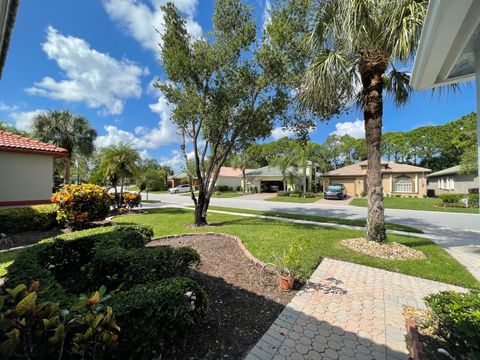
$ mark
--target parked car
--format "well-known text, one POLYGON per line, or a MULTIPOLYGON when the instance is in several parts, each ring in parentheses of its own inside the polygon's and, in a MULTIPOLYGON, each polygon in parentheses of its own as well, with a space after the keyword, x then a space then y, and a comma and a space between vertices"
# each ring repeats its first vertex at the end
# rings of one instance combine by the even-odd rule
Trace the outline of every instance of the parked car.
POLYGON ((346 198, 347 196, 345 186, 342 184, 330 184, 324 193, 324 198, 327 199, 336 199, 341 200, 346 198))
POLYGON ((168 189, 169 193, 173 194, 177 193, 181 193, 190 192, 190 185, 188 184, 182 184, 184 185, 179 185, 175 187, 171 188, 168 189))

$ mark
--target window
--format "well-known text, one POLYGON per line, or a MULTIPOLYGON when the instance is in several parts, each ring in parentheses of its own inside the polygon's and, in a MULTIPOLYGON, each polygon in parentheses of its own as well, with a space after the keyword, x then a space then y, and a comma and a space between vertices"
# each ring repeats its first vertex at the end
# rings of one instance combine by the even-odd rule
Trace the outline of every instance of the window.
POLYGON ((395 192, 406 193, 411 193, 412 191, 412 182, 410 178, 405 176, 401 176, 403 177, 399 177, 396 179, 395 188, 395 192))

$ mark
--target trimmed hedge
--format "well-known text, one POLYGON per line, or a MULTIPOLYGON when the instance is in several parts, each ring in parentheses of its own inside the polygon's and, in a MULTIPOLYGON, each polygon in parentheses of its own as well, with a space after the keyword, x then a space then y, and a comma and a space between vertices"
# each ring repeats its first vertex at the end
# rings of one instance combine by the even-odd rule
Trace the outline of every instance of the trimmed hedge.
POLYGON ((291 193, 290 191, 278 191, 277 194, 277 196, 284 197, 288 197, 291 193))
POLYGON ((473 208, 479 206, 479 194, 453 194, 447 193, 449 194, 441 194, 437 197, 441 200, 440 206, 453 207, 465 207, 465 205, 462 201, 462 199, 468 199, 468 207, 473 208))
POLYGON ((53 301, 61 306, 69 306, 77 300, 78 294, 97 289, 99 284, 108 286, 112 296, 109 301, 116 316, 121 330, 119 334, 120 349, 111 358, 130 359, 137 355, 141 358, 158 358, 164 348, 180 333, 197 324, 209 309, 207 296, 200 286, 191 279, 178 277, 187 274, 190 268, 200 262, 200 257, 196 251, 188 247, 181 248, 163 247, 149 249, 144 247, 153 233, 151 227, 121 225, 112 227, 89 229, 45 240, 41 243, 22 252, 8 269, 5 288, 13 288, 18 284, 38 281, 46 291, 38 293, 38 301, 53 301))
POLYGON ((231 187, 227 185, 218 185, 217 186, 216 185, 214 189, 215 191, 224 192, 233 191, 233 187, 231 187))
POLYGON ((158 358, 163 348, 169 344, 176 336, 200 322, 208 310, 208 301, 207 296, 201 287, 194 281, 186 278, 173 278, 135 286, 128 291, 115 293, 108 302, 114 310, 121 328, 121 333, 118 353, 120 358, 133 358, 132 354, 141 359, 149 359, 158 358))
POLYGON ((469 293, 459 293, 451 291, 447 291, 436 294, 429 295, 425 299, 428 306, 432 312, 432 320, 436 325, 438 333, 454 350, 454 354, 459 356, 459 359, 480 359, 480 291, 472 291, 469 293))
POLYGON ((126 250, 119 247, 97 251, 91 263, 90 278, 95 287, 102 283, 112 290, 120 286, 124 289, 128 289, 136 284, 145 283, 176 276, 184 275, 190 267, 198 265, 200 261, 200 257, 196 251, 188 247, 180 248, 163 247, 148 249, 147 248, 139 249, 126 250))
POLYGON ((0 233, 11 234, 29 231, 42 230, 48 230, 58 225, 56 218, 57 214, 56 209, 54 205, 40 205, 36 206, 21 208, 13 208, 0 210, 0 233))

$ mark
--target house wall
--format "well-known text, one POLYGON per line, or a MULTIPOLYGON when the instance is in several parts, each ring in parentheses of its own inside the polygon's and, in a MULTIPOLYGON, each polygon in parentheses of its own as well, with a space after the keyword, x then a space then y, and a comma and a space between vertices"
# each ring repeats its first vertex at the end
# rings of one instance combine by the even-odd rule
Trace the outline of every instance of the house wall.
MULTIPOLYGON (((411 196, 418 196, 423 197, 426 193, 427 188, 426 185, 426 178, 424 174, 420 173, 391 174, 387 173, 382 175, 383 194, 389 194, 411 196), (412 192, 395 192, 396 179, 405 175, 411 179, 412 187, 412 192)), ((367 191, 366 181, 366 177, 362 176, 358 176, 354 178, 350 178, 345 176, 346 177, 324 177, 324 190, 329 184, 336 183, 341 183, 346 187, 347 195, 354 196, 358 196, 363 191, 367 191)))
POLYGON ((21 202, 25 202, 24 205, 45 202, 49 202, 52 195, 53 179, 53 156, 24 154, 8 152, 0 152, 0 206, 10 202, 20 202, 17 204, 22 206, 21 202))
POLYGON ((225 185, 231 187, 232 187, 235 191, 237 187, 242 186, 242 177, 224 176, 219 176, 217 179, 216 185, 225 185))
POLYGON ((434 190, 436 195, 440 194, 451 193, 468 193, 468 190, 474 188, 479 188, 479 183, 478 176, 472 175, 446 175, 444 176, 432 177, 428 178, 428 184, 427 188, 430 190, 434 190), (438 186, 438 180, 441 180, 443 178, 445 182, 448 179, 453 179, 454 183, 454 190, 440 189, 438 186))

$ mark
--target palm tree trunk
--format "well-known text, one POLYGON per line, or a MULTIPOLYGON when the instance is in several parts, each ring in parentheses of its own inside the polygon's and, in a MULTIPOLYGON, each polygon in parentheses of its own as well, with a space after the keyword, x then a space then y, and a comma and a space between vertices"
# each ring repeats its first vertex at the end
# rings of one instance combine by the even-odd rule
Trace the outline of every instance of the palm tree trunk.
POLYGON ((121 182, 120 195, 118 205, 120 208, 123 204, 123 198, 124 182, 124 177, 121 178, 121 182))
POLYGON ((70 183, 71 175, 71 159, 69 156, 65 158, 65 167, 64 180, 64 184, 68 184, 70 183))
POLYGON ((367 240, 378 242, 380 243, 386 241, 386 235, 384 213, 384 207, 383 190, 381 168, 381 141, 382 127, 383 105, 382 92, 383 90, 382 77, 388 65, 388 56, 382 52, 372 52, 364 56, 360 63, 360 71, 364 92, 364 109, 365 131, 368 154, 367 174, 368 206, 366 236, 367 240))

